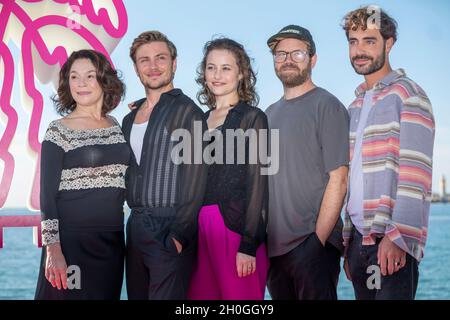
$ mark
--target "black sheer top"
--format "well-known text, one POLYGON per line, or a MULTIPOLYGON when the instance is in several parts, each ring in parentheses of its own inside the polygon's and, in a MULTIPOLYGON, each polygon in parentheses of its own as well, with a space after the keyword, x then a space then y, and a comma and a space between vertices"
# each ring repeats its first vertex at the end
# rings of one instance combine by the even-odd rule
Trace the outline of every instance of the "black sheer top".
MULTIPOLYGON (((198 213, 201 208, 205 190, 208 167, 202 160, 202 151, 206 144, 203 140, 203 134, 206 129, 206 124, 203 118, 204 113, 196 104, 179 89, 173 89, 168 92, 162 94, 159 101, 155 106, 149 119, 144 137, 141 157, 138 165, 134 153, 133 153, 126 177, 126 199, 129 207, 133 210, 158 210, 163 208, 167 215, 174 215, 175 219, 170 228, 169 236, 175 238, 185 247, 194 240, 197 233, 197 221, 198 213)), ((135 102, 136 108, 124 117, 122 127, 125 138, 129 144, 132 127, 137 113, 145 100, 144 98, 135 102)))
MULTIPOLYGON (((208 172, 207 186, 203 205, 218 204, 226 226, 231 230, 242 235, 239 252, 255 256, 257 247, 265 240, 268 204, 268 176, 262 174, 262 168, 267 166, 262 164, 259 157, 252 159, 248 151, 253 150, 251 155, 256 155, 260 147, 256 149, 250 148, 250 137, 253 132, 257 143, 266 144, 263 149, 267 150, 267 138, 261 140, 261 136, 267 134, 268 123, 265 113, 259 109, 240 102, 230 110, 222 126, 209 131, 209 139, 208 154, 213 162, 210 166, 208 172), (243 141, 244 153, 238 148, 239 140, 243 141), (226 134, 235 132, 234 136, 226 134), (259 131, 265 128, 267 132, 259 131), (223 139, 222 145, 218 139, 223 139), (216 135, 221 133, 223 138, 216 135)), ((209 115, 210 111, 205 113, 205 122, 209 115)))

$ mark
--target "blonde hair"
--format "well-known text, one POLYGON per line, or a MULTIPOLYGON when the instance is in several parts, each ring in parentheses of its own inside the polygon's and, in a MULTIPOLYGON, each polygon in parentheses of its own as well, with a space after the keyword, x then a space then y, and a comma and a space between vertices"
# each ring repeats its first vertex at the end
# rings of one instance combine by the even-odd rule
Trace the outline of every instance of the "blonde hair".
POLYGON ((166 35, 158 31, 148 31, 141 33, 138 37, 134 39, 132 44, 130 48, 130 57, 136 64, 136 53, 139 47, 145 44, 153 42, 162 42, 166 43, 169 49, 171 56, 172 60, 176 59, 177 55, 177 50, 174 44, 168 39, 166 35))

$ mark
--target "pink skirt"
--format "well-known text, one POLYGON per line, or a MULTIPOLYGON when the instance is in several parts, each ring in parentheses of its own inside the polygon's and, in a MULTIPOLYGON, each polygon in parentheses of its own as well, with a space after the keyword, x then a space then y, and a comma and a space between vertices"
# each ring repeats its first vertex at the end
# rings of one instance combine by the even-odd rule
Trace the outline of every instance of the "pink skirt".
POLYGON ((258 248, 256 254, 256 270, 253 274, 243 277, 238 277, 236 262, 236 256, 240 245, 241 235, 230 230, 226 227, 219 209, 218 205, 203 206, 199 214, 198 248, 197 261, 192 274, 188 295, 188 299, 195 300, 263 300, 265 292, 267 274, 269 263, 265 244, 261 244, 258 248))

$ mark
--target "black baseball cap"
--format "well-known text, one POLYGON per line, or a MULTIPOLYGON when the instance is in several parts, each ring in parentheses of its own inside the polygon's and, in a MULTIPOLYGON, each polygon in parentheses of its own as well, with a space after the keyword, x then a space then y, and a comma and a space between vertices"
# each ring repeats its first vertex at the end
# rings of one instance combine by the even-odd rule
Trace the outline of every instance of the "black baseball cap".
POLYGON ((311 34, 308 30, 300 26, 296 25, 288 25, 280 30, 278 33, 270 37, 267 42, 268 46, 273 50, 279 41, 288 38, 294 38, 303 41, 307 42, 310 46, 310 56, 314 55, 316 52, 315 44, 311 34))

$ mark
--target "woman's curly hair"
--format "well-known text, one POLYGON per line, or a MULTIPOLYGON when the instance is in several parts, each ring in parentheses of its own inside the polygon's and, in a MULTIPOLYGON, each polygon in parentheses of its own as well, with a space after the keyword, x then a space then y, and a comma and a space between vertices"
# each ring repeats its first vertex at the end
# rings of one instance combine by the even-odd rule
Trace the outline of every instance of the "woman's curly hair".
POLYGON ((76 107, 76 103, 71 94, 69 82, 71 68, 74 62, 79 59, 89 59, 96 69, 96 77, 98 82, 104 93, 103 99, 102 114, 105 115, 115 109, 123 98, 125 94, 125 86, 120 77, 119 73, 112 66, 106 57, 102 53, 92 50, 85 50, 74 51, 69 57, 61 69, 59 75, 59 82, 57 92, 52 98, 58 113, 63 116, 71 113, 76 107))
POLYGON ((232 53, 236 60, 240 73, 244 76, 239 82, 237 91, 238 90, 239 99, 251 106, 258 106, 259 98, 255 88, 256 80, 256 75, 251 66, 251 61, 242 44, 228 38, 217 38, 206 43, 203 50, 204 57, 197 70, 197 76, 196 81, 201 87, 201 88, 197 95, 197 98, 200 103, 207 106, 212 109, 215 108, 216 102, 215 96, 209 89, 206 83, 205 76, 206 63, 208 55, 212 50, 226 50, 232 53))

